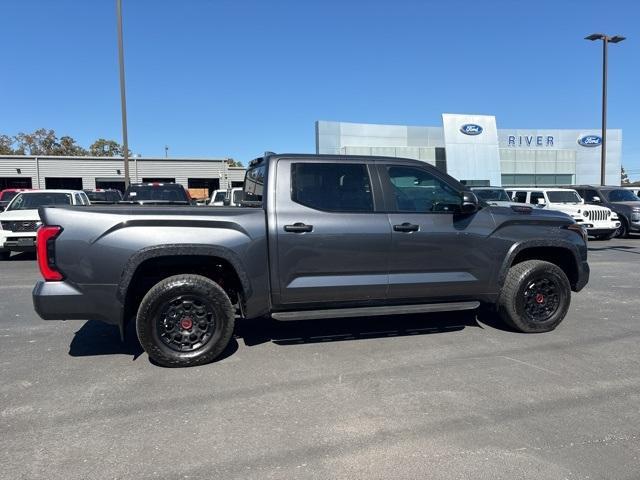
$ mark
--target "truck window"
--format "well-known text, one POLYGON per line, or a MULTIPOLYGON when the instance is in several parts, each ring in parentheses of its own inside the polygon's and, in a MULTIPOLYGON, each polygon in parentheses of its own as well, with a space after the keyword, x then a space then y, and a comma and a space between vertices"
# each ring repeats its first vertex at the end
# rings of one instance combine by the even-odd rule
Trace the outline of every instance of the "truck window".
POLYGON ((362 164, 332 163, 294 163, 291 167, 291 182, 292 186, 291 197, 294 202, 319 210, 338 212, 373 212, 373 202, 370 181, 366 165, 362 164))
POLYGON ((530 204, 537 205, 539 204, 539 199, 541 199, 546 203, 544 195, 542 192, 531 192, 530 199, 530 204))
POLYGON ((239 199, 250 202, 262 202, 263 196, 264 185, 266 165, 263 164, 249 170, 247 172, 245 176, 244 189, 244 196, 239 199))
POLYGON ((513 196, 513 201, 515 202, 522 203, 526 203, 527 192, 525 191, 515 191, 514 195, 513 196))
POLYGON ((461 206, 461 197, 459 193, 447 184, 426 171, 419 168, 403 166, 388 166, 389 178, 393 187, 396 210, 404 212, 453 212, 461 206))

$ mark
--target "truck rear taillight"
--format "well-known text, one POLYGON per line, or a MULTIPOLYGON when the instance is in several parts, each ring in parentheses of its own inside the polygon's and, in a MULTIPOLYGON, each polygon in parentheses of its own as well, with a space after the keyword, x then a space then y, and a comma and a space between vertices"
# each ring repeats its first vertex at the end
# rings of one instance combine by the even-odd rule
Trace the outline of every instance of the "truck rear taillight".
POLYGON ((58 226, 41 226, 37 232, 37 260, 40 271, 45 281, 59 281, 63 279, 63 275, 57 270, 55 263, 55 248, 54 243, 56 238, 62 231, 62 227, 58 226))

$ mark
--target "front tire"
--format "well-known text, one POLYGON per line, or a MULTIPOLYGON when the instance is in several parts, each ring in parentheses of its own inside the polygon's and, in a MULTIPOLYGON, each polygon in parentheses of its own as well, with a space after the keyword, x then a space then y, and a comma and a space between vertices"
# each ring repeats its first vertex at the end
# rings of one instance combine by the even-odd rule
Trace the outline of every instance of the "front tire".
POLYGON ((140 343, 151 359, 160 365, 168 367, 182 367, 200 365, 211 362, 221 354, 227 346, 233 333, 235 313, 229 297, 219 285, 207 278, 199 275, 185 274, 166 278, 150 289, 141 302, 136 319, 136 329, 140 343))
POLYGON ((497 305, 500 316, 505 323, 517 330, 524 333, 539 333, 553 330, 562 322, 570 306, 571 290, 570 284, 564 272, 556 265, 548 262, 537 260, 529 260, 512 266, 508 272, 497 305))
POLYGON ((628 226, 626 221, 622 216, 620 219, 620 227, 616 230, 615 235, 616 238, 626 238, 628 235, 628 226))

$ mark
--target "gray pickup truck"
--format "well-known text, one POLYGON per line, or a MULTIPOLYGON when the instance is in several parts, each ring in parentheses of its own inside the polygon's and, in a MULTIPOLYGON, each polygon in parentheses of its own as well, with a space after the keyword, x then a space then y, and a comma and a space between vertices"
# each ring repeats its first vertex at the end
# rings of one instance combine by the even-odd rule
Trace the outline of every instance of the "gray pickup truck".
POLYGON ((156 363, 167 366, 188 366, 210 362, 222 353, 233 334, 235 317, 254 318, 270 315, 277 320, 317 319, 474 309, 484 306, 494 310, 511 327, 523 332, 541 332, 555 329, 569 309, 571 291, 582 290, 589 278, 585 232, 566 215, 522 206, 503 207, 489 206, 451 177, 423 162, 398 158, 285 154, 267 154, 251 162, 246 174, 242 206, 233 208, 100 206, 84 208, 46 207, 39 211, 44 224, 38 231, 38 263, 44 279, 33 288, 34 308, 44 320, 95 319, 119 326, 123 333, 126 323, 134 320, 140 343, 156 363))

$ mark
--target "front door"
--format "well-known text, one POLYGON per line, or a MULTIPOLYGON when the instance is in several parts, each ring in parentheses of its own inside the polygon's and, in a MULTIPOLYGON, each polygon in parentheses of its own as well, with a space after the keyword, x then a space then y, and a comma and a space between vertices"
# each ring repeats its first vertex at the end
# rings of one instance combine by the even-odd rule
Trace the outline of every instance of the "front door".
POLYGON ((292 306, 300 302, 306 306, 334 307, 344 303, 384 300, 388 283, 387 276, 391 231, 386 212, 376 213, 382 198, 377 177, 373 175, 373 162, 351 163, 341 160, 296 161, 295 159, 281 159, 277 161, 276 209, 276 247, 277 271, 275 275, 279 287, 273 294, 274 304, 292 306))
POLYGON ((460 214, 461 192, 427 167, 393 164, 379 164, 379 170, 385 194, 385 200, 392 232, 392 247, 389 271, 388 299, 404 299, 416 301, 435 301, 443 299, 476 297, 485 292, 494 271, 495 259, 487 245, 483 244, 494 229, 495 223, 488 207, 473 214, 460 214))

